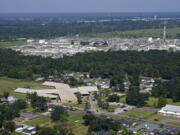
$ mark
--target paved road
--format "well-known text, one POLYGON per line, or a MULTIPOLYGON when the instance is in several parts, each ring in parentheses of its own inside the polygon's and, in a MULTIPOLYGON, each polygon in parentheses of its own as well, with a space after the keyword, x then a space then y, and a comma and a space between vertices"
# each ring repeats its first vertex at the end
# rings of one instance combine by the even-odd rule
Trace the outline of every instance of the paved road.
POLYGON ((91 107, 91 112, 93 112, 95 114, 104 114, 105 112, 96 107, 97 102, 94 97, 94 95, 90 95, 89 100, 91 107))

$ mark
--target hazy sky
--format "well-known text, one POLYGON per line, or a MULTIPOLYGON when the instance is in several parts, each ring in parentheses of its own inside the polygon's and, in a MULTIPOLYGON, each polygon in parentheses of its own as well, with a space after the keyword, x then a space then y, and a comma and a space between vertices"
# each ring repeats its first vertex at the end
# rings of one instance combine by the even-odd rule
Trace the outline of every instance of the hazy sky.
POLYGON ((0 0, 0 13, 9 12, 7 13, 19 12, 17 13, 26 12, 165 12, 172 11, 170 12, 180 11, 180 0, 0 0))

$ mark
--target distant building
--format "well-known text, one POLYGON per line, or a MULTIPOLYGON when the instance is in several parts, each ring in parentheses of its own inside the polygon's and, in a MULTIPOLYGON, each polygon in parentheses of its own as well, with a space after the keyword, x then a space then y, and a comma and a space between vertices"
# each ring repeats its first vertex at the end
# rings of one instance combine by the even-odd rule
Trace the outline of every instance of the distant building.
POLYGON ((31 43, 35 41, 33 39, 29 39, 28 38, 27 43, 31 43))
POLYGON ((39 44, 44 44, 46 41, 44 39, 40 39, 42 40, 39 40, 39 44))
POLYGON ((180 118, 180 106, 168 105, 167 105, 161 109, 158 113, 161 115, 167 116, 171 116, 175 117, 180 118))

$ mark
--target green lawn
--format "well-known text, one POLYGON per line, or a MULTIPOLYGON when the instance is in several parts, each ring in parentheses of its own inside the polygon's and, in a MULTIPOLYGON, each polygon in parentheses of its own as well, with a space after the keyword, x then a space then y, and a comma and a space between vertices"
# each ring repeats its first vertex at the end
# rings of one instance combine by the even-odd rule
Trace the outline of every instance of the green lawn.
MULTIPOLYGON (((154 107, 156 107, 154 106, 158 104, 158 98, 152 97, 150 97, 147 102, 147 106, 154 107)), ((167 99, 168 104, 180 106, 180 102, 173 102, 172 99, 167 99)))
POLYGON ((180 126, 180 122, 168 122, 167 124, 178 126, 180 126))
MULTIPOLYGON (((76 135, 86 135, 87 131, 88 131, 88 127, 84 125, 83 124, 84 120, 83 119, 84 114, 75 114, 77 115, 69 116, 68 118, 68 122, 67 120, 68 126, 69 124, 72 129, 72 132, 76 135)), ((51 123, 48 125, 47 126, 47 127, 51 127, 51 128, 56 125, 64 123, 63 121, 58 121, 51 123)))
POLYGON ((22 99, 26 97, 25 96, 24 94, 19 94, 14 92, 14 89, 20 87, 24 87, 29 86, 33 88, 46 88, 48 87, 42 86, 42 84, 40 82, 30 81, 15 79, 8 78, 2 77, 0 77, 0 94, 2 94, 6 91, 10 93, 10 95, 14 96, 14 97, 22 99))
POLYGON ((137 133, 134 135, 143 135, 144 131, 142 130, 137 133))
POLYGON ((27 107, 25 110, 25 111, 30 112, 32 112, 34 110, 29 103, 27 107))
POLYGON ((122 96, 121 98, 120 96, 120 102, 125 104, 126 102, 126 96, 122 96))
POLYGON ((10 47, 18 45, 22 45, 26 43, 26 41, 13 41, 9 42, 0 42, 0 48, 10 47))
POLYGON ((174 103, 169 103, 172 105, 180 106, 180 102, 172 102, 174 103))
POLYGON ((84 114, 76 114, 78 115, 71 116, 68 118, 69 122, 69 123, 72 127, 72 130, 75 135, 85 135, 87 133, 88 129, 88 127, 84 125, 83 124, 84 120, 83 119, 84 114))
POLYGON ((153 113, 152 112, 148 112, 138 111, 134 109, 132 110, 131 110, 124 114, 129 116, 132 117, 137 118, 141 118, 141 119, 149 116, 153 113))
POLYGON ((43 117, 42 115, 42 117, 32 120, 24 122, 23 124, 34 126, 39 125, 40 127, 40 125, 50 121, 51 119, 47 117, 43 117))
POLYGON ((150 115, 144 119, 151 121, 160 121, 166 118, 169 118, 166 116, 159 115, 155 113, 151 115, 150 115))

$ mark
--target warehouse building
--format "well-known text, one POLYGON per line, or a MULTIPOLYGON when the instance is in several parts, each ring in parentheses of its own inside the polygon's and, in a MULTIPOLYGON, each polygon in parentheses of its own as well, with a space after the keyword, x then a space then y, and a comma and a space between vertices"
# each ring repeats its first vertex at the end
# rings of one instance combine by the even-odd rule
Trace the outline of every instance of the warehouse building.
POLYGON ((171 116, 175 117, 180 118, 180 106, 171 105, 167 105, 164 107, 159 111, 157 112, 161 115, 167 116, 171 116))

